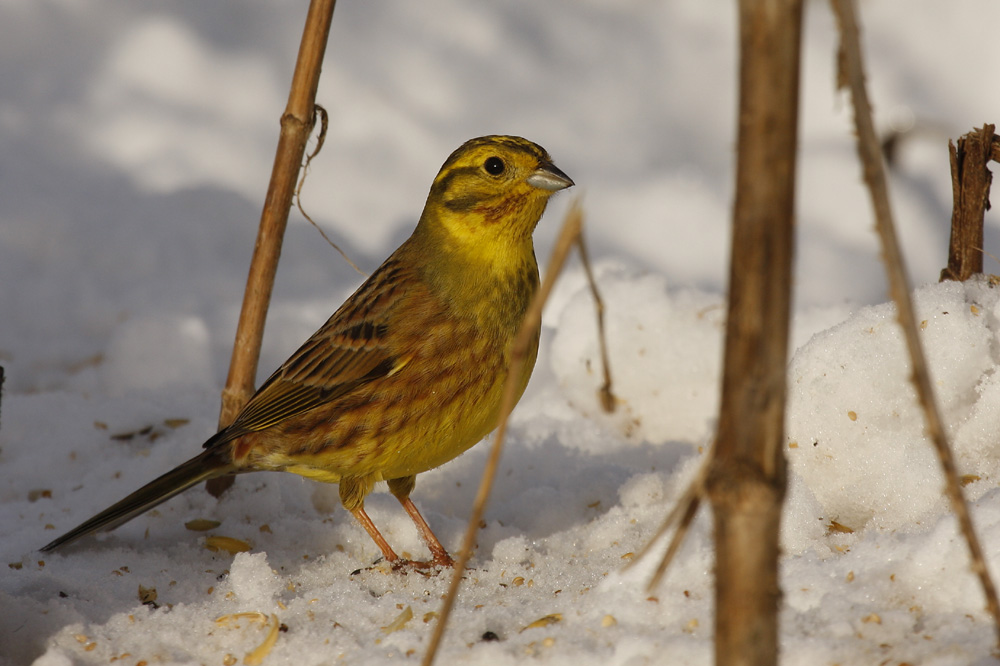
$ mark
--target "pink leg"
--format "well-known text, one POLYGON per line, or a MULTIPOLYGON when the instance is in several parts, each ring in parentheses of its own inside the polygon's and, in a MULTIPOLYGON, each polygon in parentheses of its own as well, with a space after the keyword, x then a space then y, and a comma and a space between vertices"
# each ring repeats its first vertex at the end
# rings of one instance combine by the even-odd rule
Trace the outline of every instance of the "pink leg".
POLYGON ((393 550, 369 517, 362 506, 356 509, 351 510, 352 514, 375 542, 380 549, 385 559, 391 563, 395 563, 400 559, 393 550))
POLYGON ((454 562, 417 509, 413 502, 408 497, 402 498, 397 497, 404 508, 415 524, 421 536, 431 551, 433 563, 440 566, 453 567, 454 562))

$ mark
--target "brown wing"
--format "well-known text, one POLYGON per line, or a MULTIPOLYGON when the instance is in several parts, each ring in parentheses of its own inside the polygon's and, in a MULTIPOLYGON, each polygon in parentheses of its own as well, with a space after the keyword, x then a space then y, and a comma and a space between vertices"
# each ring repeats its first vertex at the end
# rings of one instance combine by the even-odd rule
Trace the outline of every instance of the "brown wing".
POLYGON ((229 427, 207 442, 207 448, 248 432, 262 430, 334 400, 364 385, 398 371, 408 359, 397 357, 390 348, 389 341, 392 314, 399 299, 412 283, 391 257, 361 286, 315 334, 311 337, 262 385, 229 427))
POLYGON ((366 383, 390 374, 397 362, 372 340, 367 343, 375 348, 358 348, 344 345, 337 334, 323 337, 314 336, 265 382, 233 423, 233 428, 243 432, 262 430, 286 419, 336 399, 366 383))

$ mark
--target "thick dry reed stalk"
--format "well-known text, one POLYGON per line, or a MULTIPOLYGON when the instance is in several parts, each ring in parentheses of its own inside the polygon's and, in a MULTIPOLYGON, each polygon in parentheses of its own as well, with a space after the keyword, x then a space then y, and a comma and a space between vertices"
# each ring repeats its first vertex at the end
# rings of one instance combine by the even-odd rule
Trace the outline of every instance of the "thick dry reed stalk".
POLYGON ((740 0, 740 71, 736 185, 730 265, 729 294, 719 427, 705 486, 712 508, 716 560, 715 583, 715 663, 721 666, 763 666, 776 664, 778 657, 778 614, 781 598, 778 574, 780 519, 786 484, 786 463, 783 452, 792 262, 794 242, 794 207, 802 5, 801 0, 740 0))
MULTIPOLYGON (((336 0, 312 0, 309 7, 286 108, 280 122, 280 134, 270 181, 264 204, 249 272, 226 384, 222 396, 219 424, 220 429, 230 424, 255 391, 255 381, 265 322, 289 212, 307 141, 313 127, 315 97, 336 0)), ((208 481, 205 488, 216 497, 231 486, 235 477, 227 476, 208 481)))
POLYGON ((968 133, 959 138, 957 146, 949 140, 949 149, 953 196, 953 207, 947 267, 941 271, 940 281, 950 280, 965 281, 974 275, 983 273, 984 223, 985 212, 989 207, 989 194, 993 175, 987 167, 993 151, 1000 151, 1000 138, 994 135, 995 125, 985 123, 982 128, 968 133))

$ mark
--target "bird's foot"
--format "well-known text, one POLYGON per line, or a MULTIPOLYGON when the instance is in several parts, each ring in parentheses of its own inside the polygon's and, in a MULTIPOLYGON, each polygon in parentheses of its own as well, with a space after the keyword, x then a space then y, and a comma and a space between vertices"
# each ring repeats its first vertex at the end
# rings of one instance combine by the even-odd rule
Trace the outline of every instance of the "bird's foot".
POLYGON ((444 558, 435 557, 430 561, 423 561, 411 560, 400 558, 390 563, 393 571, 403 573, 407 573, 412 571, 426 575, 430 575, 437 570, 449 569, 454 567, 454 562, 449 556, 444 558))
POLYGON ((358 575, 364 572, 378 571, 385 574, 390 572, 406 574, 412 572, 421 574, 428 577, 446 569, 454 568, 454 562, 450 557, 442 558, 434 558, 429 561, 412 560, 396 556, 393 560, 383 557, 378 558, 372 565, 352 571, 351 575, 358 575))

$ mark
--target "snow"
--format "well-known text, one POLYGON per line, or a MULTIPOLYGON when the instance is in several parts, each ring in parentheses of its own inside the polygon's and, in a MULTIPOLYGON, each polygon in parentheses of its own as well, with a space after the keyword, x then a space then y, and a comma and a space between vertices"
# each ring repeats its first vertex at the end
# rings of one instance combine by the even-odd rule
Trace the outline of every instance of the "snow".
MULTIPOLYGON (((258 657, 264 664, 419 663, 450 577, 386 572, 370 539, 339 506, 336 489, 288 475, 248 474, 220 502, 195 489, 107 535, 43 556, 36 548, 199 450, 214 428, 245 276, 304 15, 303 2, 151 3, 8 0, 0 28, 0 358, 7 374, 0 421, 0 664, 231 664, 258 657), (250 551, 209 550, 217 536, 245 541, 250 551), (206 533, 184 529, 193 518, 220 522, 206 533)), ((389 0, 338 4, 319 95, 331 118, 326 148, 312 168, 303 203, 325 230, 369 272, 409 233, 440 163, 462 140, 485 133, 517 133, 544 145, 585 194, 586 232, 605 299, 618 413, 603 415, 595 398, 600 379, 592 304, 578 264, 570 265, 547 306, 539 364, 515 415, 496 487, 438 664, 709 664, 712 656, 711 517, 703 510, 660 587, 644 589, 657 555, 629 567, 699 468, 712 440, 718 402, 735 126, 735 9, 731 3, 573 0, 496 3, 389 0)), ((847 99, 833 90, 836 35, 826 3, 807 3, 803 74, 795 305, 786 450, 792 468, 783 531, 783 664, 995 664, 992 624, 942 492, 940 469, 923 432, 855 158, 847 99)), ((981 85, 997 15, 993 2, 870 0, 861 6, 875 123, 883 130, 911 128, 891 176, 895 204, 936 388, 992 571, 1000 573, 1000 372, 1000 295, 989 281, 935 285, 946 256, 951 194, 945 142, 997 117, 1000 87, 981 85)), ((285 242, 259 371, 264 377, 318 326, 361 280, 296 212, 285 242)), ((488 449, 482 445, 419 479, 414 499, 449 550, 457 551, 488 449)), ((394 499, 380 490, 367 503, 373 519, 401 553, 426 558, 424 545, 394 499)), ((556 198, 536 234, 539 257, 546 258, 573 191, 556 198)), ((986 249, 995 254, 996 215, 990 213, 986 249)))

